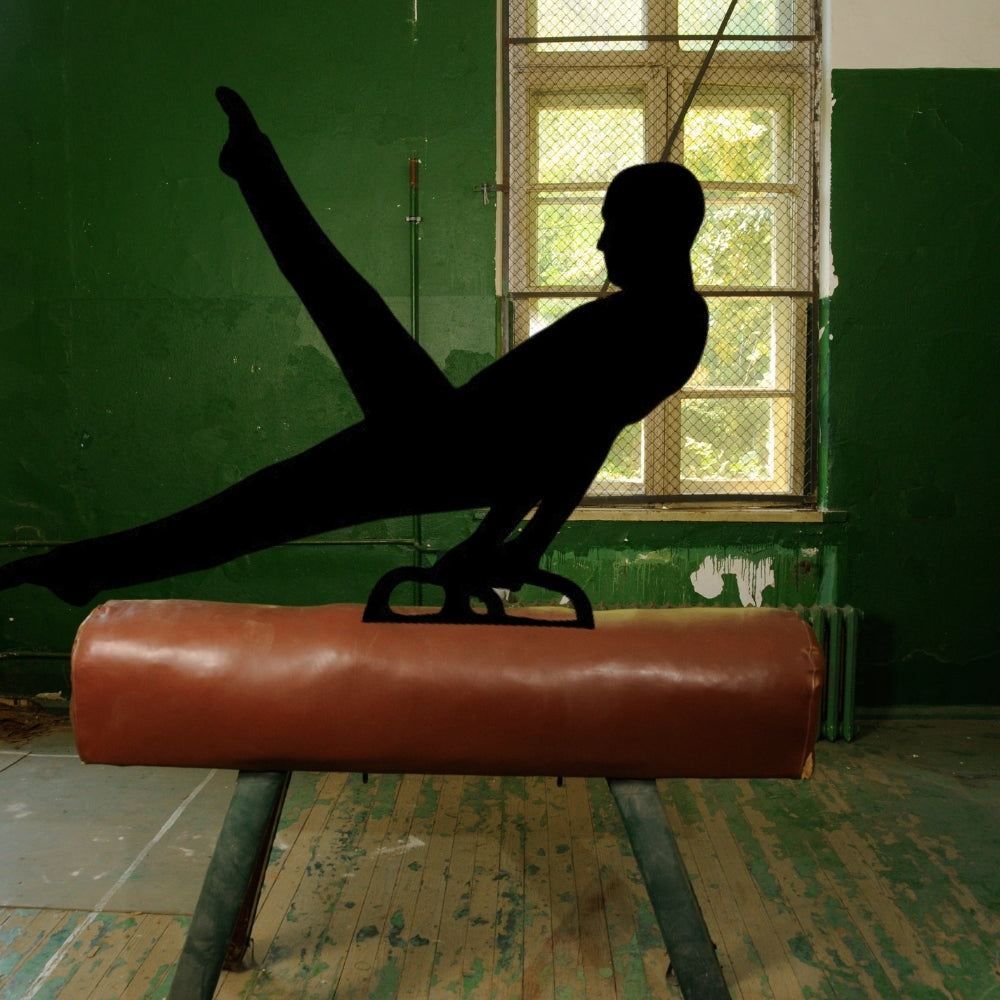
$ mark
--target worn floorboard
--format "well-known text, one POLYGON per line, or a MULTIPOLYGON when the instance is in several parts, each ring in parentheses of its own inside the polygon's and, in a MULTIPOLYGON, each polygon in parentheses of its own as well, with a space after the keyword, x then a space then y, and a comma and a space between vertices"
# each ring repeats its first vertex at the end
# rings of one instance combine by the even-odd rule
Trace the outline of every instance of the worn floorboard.
MULTIPOLYGON (((615 805, 603 781, 422 776, 294 775, 269 866, 247 970, 223 974, 218 1000, 457 998, 565 1000, 677 1000, 681 993, 666 977, 668 961, 615 805)), ((820 744, 813 781, 663 781, 658 786, 735 1000, 884 1000, 983 1000, 1000 993, 1000 725, 990 720, 896 720, 873 723, 855 744, 820 744)), ((100 912, 44 905, 0 907, 0 1000, 158 1000, 166 995, 189 916, 122 911, 111 900, 100 912)), ((17 789, 17 811, 0 801, 6 831, 33 807, 25 797, 26 764, 36 752, 29 746, 24 754, 5 754, 0 789, 17 789)), ((72 840, 72 824, 59 824, 49 842, 21 846, 26 871, 57 851, 62 871, 88 846, 72 840)), ((32 893, 8 870, 0 873, 23 897, 32 893)), ((127 900, 143 885, 139 868, 127 900)))

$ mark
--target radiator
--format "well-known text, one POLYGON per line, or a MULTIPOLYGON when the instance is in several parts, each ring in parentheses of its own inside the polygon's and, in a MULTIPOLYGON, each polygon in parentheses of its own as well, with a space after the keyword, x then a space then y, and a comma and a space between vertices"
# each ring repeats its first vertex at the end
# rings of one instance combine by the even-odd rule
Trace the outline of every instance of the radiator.
POLYGON ((850 606, 816 606, 812 607, 795 607, 795 611, 811 624, 826 657, 827 669, 819 736, 832 741, 841 738, 850 742, 856 734, 855 707, 857 668, 857 640, 861 611, 850 606))

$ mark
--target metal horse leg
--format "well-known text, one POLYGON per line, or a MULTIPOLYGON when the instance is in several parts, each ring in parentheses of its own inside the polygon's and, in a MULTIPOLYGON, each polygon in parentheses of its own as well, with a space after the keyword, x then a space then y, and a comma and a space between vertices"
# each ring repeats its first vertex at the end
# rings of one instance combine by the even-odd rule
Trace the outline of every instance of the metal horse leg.
POLYGON ((620 810, 683 997, 687 1000, 731 1000, 699 905, 693 890, 653 780, 609 779, 608 783, 620 810))
POLYGON ((239 772, 234 794, 209 865, 167 1000, 211 1000, 228 953, 230 962, 238 962, 245 952, 267 860, 290 775, 284 772, 239 772))

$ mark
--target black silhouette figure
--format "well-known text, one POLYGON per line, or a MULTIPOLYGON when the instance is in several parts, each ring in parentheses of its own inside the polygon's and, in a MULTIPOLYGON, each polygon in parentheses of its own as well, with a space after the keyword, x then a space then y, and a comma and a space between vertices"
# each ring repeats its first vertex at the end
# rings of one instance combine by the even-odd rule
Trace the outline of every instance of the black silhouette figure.
POLYGON ((599 470, 618 433, 683 386, 697 366, 705 344, 709 313, 693 284, 689 254, 705 211, 701 188, 691 172, 674 163, 630 166, 611 181, 602 210, 604 229, 599 241, 610 280, 622 290, 578 307, 455 388, 314 221, 243 99, 224 87, 216 96, 229 119, 230 131, 220 157, 220 168, 236 181, 278 265, 307 308, 344 373, 363 411, 362 420, 298 455, 265 468, 215 496, 170 516, 124 531, 69 544, 0 567, 0 590, 26 583, 42 585, 70 604, 85 605, 100 592, 215 566, 245 554, 318 533, 381 518, 486 507, 489 511, 473 535, 437 560, 426 576, 446 589, 445 610, 461 619, 472 593, 490 602, 493 587, 518 590, 526 580, 537 580, 542 555, 599 470), (515 414, 533 433, 516 436, 491 432, 500 414, 515 414), (419 430, 406 429, 413 413, 420 413, 419 430), (516 528, 534 507, 536 512, 518 534, 516 528))

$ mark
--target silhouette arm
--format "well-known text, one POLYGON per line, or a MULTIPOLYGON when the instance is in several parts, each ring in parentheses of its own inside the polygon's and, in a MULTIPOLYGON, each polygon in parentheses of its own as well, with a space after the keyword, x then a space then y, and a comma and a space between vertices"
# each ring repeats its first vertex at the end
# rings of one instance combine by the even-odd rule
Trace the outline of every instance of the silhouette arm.
POLYGON ((532 500, 522 502, 507 501, 492 505, 473 534, 443 554, 432 567, 445 584, 449 578, 464 581, 474 580, 495 587, 518 589, 521 582, 513 582, 510 576, 522 575, 510 559, 518 550, 511 550, 512 542, 505 541, 521 522, 532 506, 532 500))
POLYGON ((518 535, 505 546, 511 551, 513 565, 532 570, 538 566, 544 553, 584 496, 593 478, 593 474, 588 474, 585 482, 564 482, 561 489, 543 497, 531 518, 518 535))
POLYGON ((476 579, 492 587, 519 590, 528 574, 537 569, 544 553, 585 494, 596 473, 587 463, 585 474, 571 474, 561 482, 558 488, 544 495, 538 503, 532 517, 516 536, 510 537, 534 505, 532 501, 507 501, 492 506, 478 528, 470 537, 441 556, 433 568, 446 580, 449 576, 463 580, 476 579))

